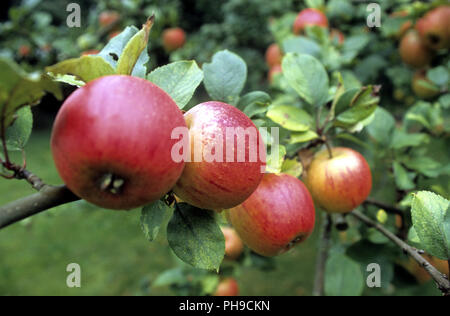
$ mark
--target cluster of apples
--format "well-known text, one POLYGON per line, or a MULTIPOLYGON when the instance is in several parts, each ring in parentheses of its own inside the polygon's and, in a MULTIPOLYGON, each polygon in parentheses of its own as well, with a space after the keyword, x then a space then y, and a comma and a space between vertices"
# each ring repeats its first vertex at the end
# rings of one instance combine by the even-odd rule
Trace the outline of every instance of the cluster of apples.
MULTIPOLYGON (((304 34, 307 27, 314 26, 322 27, 328 29, 329 27, 329 23, 325 14, 320 10, 312 8, 308 8, 299 12, 293 24, 293 33, 296 35, 304 34)), ((269 69, 268 78, 269 82, 272 82, 275 75, 282 72, 281 65, 281 61, 284 54, 278 44, 272 43, 267 49, 265 55, 266 63, 269 69)), ((331 28, 329 31, 331 40, 336 40, 340 44, 344 43, 345 38, 343 33, 337 29, 331 28)))
MULTIPOLYGON (((447 50, 450 46, 450 6, 443 5, 433 9, 428 12, 414 24, 412 20, 408 20, 402 24, 398 34, 401 38, 399 48, 399 53, 404 63, 416 69, 417 69, 412 80, 412 89, 417 96, 423 99, 429 99, 435 97, 440 93, 439 88, 426 78, 426 69, 430 64, 436 52, 447 50)), ((392 14, 395 16, 407 17, 409 12, 403 11, 392 14)))

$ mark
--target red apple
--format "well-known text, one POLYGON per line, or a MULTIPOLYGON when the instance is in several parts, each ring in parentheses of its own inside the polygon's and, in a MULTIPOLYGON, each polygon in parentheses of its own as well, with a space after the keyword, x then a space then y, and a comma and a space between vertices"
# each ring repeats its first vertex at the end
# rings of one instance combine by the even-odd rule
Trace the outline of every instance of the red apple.
POLYGON ((282 73, 282 69, 281 65, 274 65, 270 70, 268 74, 268 79, 270 83, 273 83, 274 76, 277 74, 278 74, 282 73))
POLYGON ((419 70, 414 74, 412 82, 412 89, 417 96, 422 99, 431 99, 439 95, 440 91, 438 86, 437 86, 429 80, 426 76, 426 71, 424 70, 419 70))
POLYGON ((182 47, 183 47, 184 43, 185 43, 186 35, 184 31, 180 28, 176 27, 178 28, 173 28, 167 29, 162 33, 163 45, 165 49, 167 52, 171 52, 182 47))
POLYGON ((281 65, 282 57, 282 52, 280 48, 277 44, 273 43, 267 48, 265 56, 266 62, 269 68, 273 68, 272 67, 277 65, 281 65))
POLYGON ((240 110, 225 103, 212 101, 199 104, 184 114, 189 131, 189 138, 191 151, 187 161, 182 175, 173 189, 176 195, 188 203, 203 209, 220 210, 233 207, 243 202, 255 190, 262 178, 265 165, 265 151, 258 147, 264 147, 262 137, 253 122, 240 110))
POLYGON ((184 164, 175 162, 171 158, 171 150, 176 141, 171 139, 172 130, 177 127, 186 127, 182 113, 168 94, 152 83, 146 80, 129 76, 114 75, 100 78, 88 83, 71 94, 63 104, 55 120, 51 140, 51 146, 55 163, 61 177, 68 188, 81 198, 101 207, 112 209, 130 209, 142 206, 159 199, 172 188, 182 172, 184 164))
POLYGON ((315 202, 326 211, 332 213, 346 213, 352 211, 366 199, 370 193, 372 185, 372 178, 369 166, 363 156, 350 148, 337 147, 332 149, 332 159, 326 149, 316 154, 307 171, 307 175, 306 184, 315 202))
POLYGON ((120 19, 120 15, 118 12, 114 11, 104 11, 100 13, 99 18, 99 24, 104 27, 110 26, 111 24, 115 23, 120 19))
POLYGON ((242 253, 244 249, 244 246, 242 241, 234 229, 230 227, 221 227, 221 229, 224 235, 225 239, 225 258, 227 258, 233 260, 237 259, 242 253))
POLYGON ((423 42, 430 48, 434 50, 449 48, 450 44, 450 6, 440 6, 430 11, 423 17, 417 21, 416 28, 423 42))
POLYGON ((303 32, 307 26, 314 26, 314 25, 326 28, 328 28, 329 23, 327 18, 324 13, 316 9, 312 8, 308 8, 303 10, 298 14, 294 23, 293 28, 294 34, 299 34, 303 32))
POLYGON ((399 52, 402 59, 405 63, 413 67, 418 68, 423 67, 429 64, 431 60, 432 55, 428 48, 425 46, 416 30, 409 30, 402 39, 400 43, 399 52))
POLYGON ((340 45, 344 43, 345 37, 344 35, 340 30, 332 28, 330 32, 330 36, 331 40, 332 40, 336 39, 337 41, 340 45))
POLYGON ((313 231, 315 222, 315 211, 312 197, 303 183, 293 176, 286 174, 265 174, 263 179, 254 193, 244 202, 240 205, 227 211, 227 218, 247 246, 255 252, 264 256, 275 256, 285 252, 297 244, 306 240, 313 231))
POLYGON ((221 281, 220 281, 215 293, 212 295, 217 296, 238 296, 239 294, 239 288, 238 284, 236 280, 232 278, 226 278, 221 281))

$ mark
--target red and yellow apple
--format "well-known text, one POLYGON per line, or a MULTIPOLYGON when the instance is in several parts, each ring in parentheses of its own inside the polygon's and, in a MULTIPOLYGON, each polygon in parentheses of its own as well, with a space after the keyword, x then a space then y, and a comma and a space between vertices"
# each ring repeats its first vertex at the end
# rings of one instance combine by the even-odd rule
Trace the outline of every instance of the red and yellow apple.
POLYGON ((411 66, 416 68, 420 68, 425 66, 429 64, 432 58, 432 54, 430 50, 425 46, 419 35, 416 31, 412 29, 405 34, 401 40, 399 48, 399 52, 402 59, 405 63, 411 66))
POLYGON ((239 286, 237 282, 234 278, 228 277, 230 278, 226 278, 221 281, 220 281, 214 294, 212 295, 217 296, 238 296, 239 294, 239 286))
POLYGON ((221 229, 225 239, 225 258, 233 260, 237 259, 242 254, 244 249, 244 245, 242 241, 234 229, 230 227, 224 227, 221 227, 221 229))
POLYGON ((247 200, 238 206, 228 210, 226 214, 228 219, 244 243, 255 252, 264 256, 275 256, 285 252, 297 244, 306 240, 313 231, 315 222, 315 211, 313 201, 310 194, 305 186, 299 179, 287 174, 265 174, 259 186, 247 200))
POLYGON ((328 150, 323 150, 317 153, 309 166, 307 171, 306 184, 315 202, 326 211, 330 213, 346 213, 352 211, 366 199, 370 193, 372 185, 372 178, 370 168, 364 157, 359 153, 349 148, 337 147, 331 150, 332 154, 332 158, 330 158, 328 150))
POLYGON ((211 101, 197 105, 185 113, 184 117, 189 130, 190 153, 184 153, 186 163, 183 173, 173 189, 176 195, 186 202, 203 209, 220 210, 233 207, 245 201, 253 192, 261 181, 265 167, 265 152, 262 138, 257 128, 245 114, 235 107, 222 102, 211 101))
POLYGON ((63 104, 56 118, 52 132, 51 145, 54 161, 62 179, 69 189, 78 196, 98 206, 111 209, 130 209, 142 206, 159 199, 172 188, 181 174, 184 166, 184 162, 173 162, 170 150, 177 141, 171 138, 172 130, 178 127, 187 128, 182 113, 169 95, 157 86, 146 80, 130 76, 114 75, 102 77, 88 83, 71 94, 63 104))
POLYGON ((183 29, 177 27, 175 28, 170 28, 165 30, 162 34, 163 45, 165 49, 167 52, 171 52, 184 46, 185 41, 186 39, 186 35, 183 29))
POLYGON ((281 65, 282 57, 282 52, 278 44, 274 43, 267 48, 265 55, 266 63, 267 64, 269 68, 271 68, 277 65, 281 65))
POLYGON ((303 10, 298 14, 296 18, 293 26, 293 30, 294 34, 300 34, 304 31, 307 26, 317 26, 321 27, 328 28, 329 24, 326 15, 322 12, 316 9, 312 8, 308 8, 303 10))
POLYGON ((434 50, 449 48, 450 44, 450 6, 440 6, 428 12, 425 16, 418 20, 416 24, 416 28, 422 40, 425 45, 434 50))

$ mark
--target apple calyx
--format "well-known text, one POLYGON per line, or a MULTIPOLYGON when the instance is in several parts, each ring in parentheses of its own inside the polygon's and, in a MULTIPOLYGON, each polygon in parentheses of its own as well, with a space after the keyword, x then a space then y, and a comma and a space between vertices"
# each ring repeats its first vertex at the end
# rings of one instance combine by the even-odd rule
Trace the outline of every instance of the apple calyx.
POLYGON ((107 173, 101 177, 100 180, 100 189, 105 192, 108 192, 115 195, 119 194, 122 190, 125 183, 125 180, 111 173, 107 173))

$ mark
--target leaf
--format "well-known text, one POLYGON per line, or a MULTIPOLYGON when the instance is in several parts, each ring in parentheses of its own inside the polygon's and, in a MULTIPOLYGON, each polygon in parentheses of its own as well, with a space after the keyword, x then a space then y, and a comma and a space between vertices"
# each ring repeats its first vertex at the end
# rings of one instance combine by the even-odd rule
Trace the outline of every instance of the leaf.
POLYGON ((283 59, 282 64, 283 73, 289 84, 305 101, 314 106, 318 107, 323 105, 327 102, 329 85, 329 79, 326 71, 322 64, 317 59, 312 56, 304 54, 298 55, 299 54, 287 53, 283 59))
POLYGON ((118 61, 116 70, 117 74, 131 75, 141 55, 147 48, 149 35, 154 21, 154 16, 153 16, 147 20, 146 24, 143 25, 142 29, 133 36, 128 42, 121 53, 118 61))
POLYGON ((163 202, 163 201, 159 200, 143 207, 140 219, 141 227, 147 239, 151 241, 155 240, 170 208, 163 202))
MULTIPOLYGON (((70 75, 74 76, 79 80, 81 80, 86 83, 106 75, 111 75, 115 74, 115 70, 104 59, 98 55, 89 55, 87 56, 83 56, 79 58, 69 59, 48 67, 47 66, 46 71, 57 78, 58 78, 60 82, 64 75, 70 75)), ((70 84, 72 82, 66 82, 70 84)))
POLYGON ((395 149, 399 149, 407 147, 414 147, 428 142, 429 140, 427 134, 421 133, 407 133, 399 129, 395 129, 393 135, 391 142, 390 147, 395 149))
POLYGON ((374 119, 367 127, 367 131, 371 137, 372 137, 380 144, 384 145, 388 145, 391 139, 393 131, 395 127, 395 120, 393 116, 387 111, 381 107, 377 107, 375 111, 375 115, 374 119))
POLYGON ((304 132, 298 133, 292 133, 290 137, 289 144, 294 144, 306 142, 316 139, 319 137, 317 133, 311 130, 309 130, 304 132))
POLYGON ((286 150, 285 146, 281 145, 277 145, 279 146, 272 146, 270 150, 270 155, 267 156, 266 165, 266 172, 269 173, 280 173, 282 169, 284 158, 286 154, 286 150))
POLYGON ((29 106, 27 106, 20 109, 15 113, 17 117, 12 125, 7 129, 6 134, 6 146, 9 151, 19 151, 23 150, 31 134, 33 125, 33 118, 31 110, 29 106))
POLYGON ((312 124, 312 118, 307 112, 303 110, 293 106, 281 105, 276 105, 278 106, 271 107, 267 113, 266 116, 279 125, 288 130, 293 131, 303 132, 308 130, 312 124))
POLYGON ((247 66, 243 59, 237 55, 226 50, 215 53, 211 63, 206 63, 203 65, 204 77, 204 84, 207 91, 211 98, 215 100, 233 104, 237 102, 239 96, 244 87, 247 77, 247 66))
POLYGON ((177 267, 169 270, 164 271, 160 274, 158 276, 152 283, 152 286, 155 287, 173 285, 179 285, 183 284, 187 282, 186 277, 182 268, 181 267, 177 267))
MULTIPOLYGON (((42 97, 48 92, 52 93, 57 99, 62 99, 62 94, 59 85, 51 80, 48 76, 39 74, 28 74, 24 71, 16 64, 8 59, 0 58, 0 126, 8 127, 14 122, 14 115, 17 110, 26 105, 34 105, 39 102, 42 97)), ((0 128, 0 137, 2 132, 0 128)))
POLYGON ((414 177, 414 174, 409 173, 403 168, 401 164, 394 160, 393 165, 393 169, 395 181, 397 187, 402 190, 411 190, 415 188, 415 183, 412 181, 414 177))
POLYGON ((168 93, 177 104, 181 110, 191 99, 195 91, 203 79, 203 72, 197 65, 195 61, 179 61, 155 69, 149 74, 147 78, 168 93))
POLYGON ((238 108, 242 110, 249 118, 266 112, 268 107, 272 101, 270 95, 264 92, 260 91, 255 91, 248 93, 239 99, 238 108))
POLYGON ((416 231, 413 225, 409 230, 408 235, 408 240, 413 243, 416 244, 420 244, 421 242, 419 236, 418 236, 416 231))
POLYGON ((289 174, 295 177, 300 177, 303 171, 303 166, 300 162, 295 159, 285 159, 282 165, 281 172, 284 173, 289 174))
POLYGON ((326 264, 325 277, 325 293, 329 296, 358 296, 362 294, 364 287, 364 278, 359 265, 344 254, 335 254, 329 257, 326 264))
POLYGON ((283 52, 287 53, 291 53, 306 54, 316 57, 320 55, 321 48, 319 44, 312 40, 306 37, 302 36, 296 36, 294 37, 290 37, 284 40, 282 44, 283 52))
POLYGON ((208 211, 196 208, 185 203, 179 203, 176 208, 174 214, 167 227, 167 238, 170 246, 176 255, 185 262, 197 268, 212 270, 218 270, 219 267, 224 257, 225 246, 223 234, 213 217, 208 211))
POLYGON ((438 66, 438 67, 430 69, 427 73, 427 77, 431 80, 431 82, 437 85, 442 86, 448 85, 449 79, 449 73, 447 69, 443 66, 438 66))
POLYGON ((450 223, 449 208, 450 202, 446 199, 432 192, 424 191, 420 191, 414 195, 411 211, 413 224, 417 234, 420 238, 421 244, 428 253, 443 260, 450 260, 450 231, 449 227, 450 223))
POLYGON ((436 161, 429 157, 425 156, 414 156, 404 160, 403 162, 408 168, 416 171, 428 177, 432 177, 433 178, 439 176, 442 168, 442 164, 436 161))

